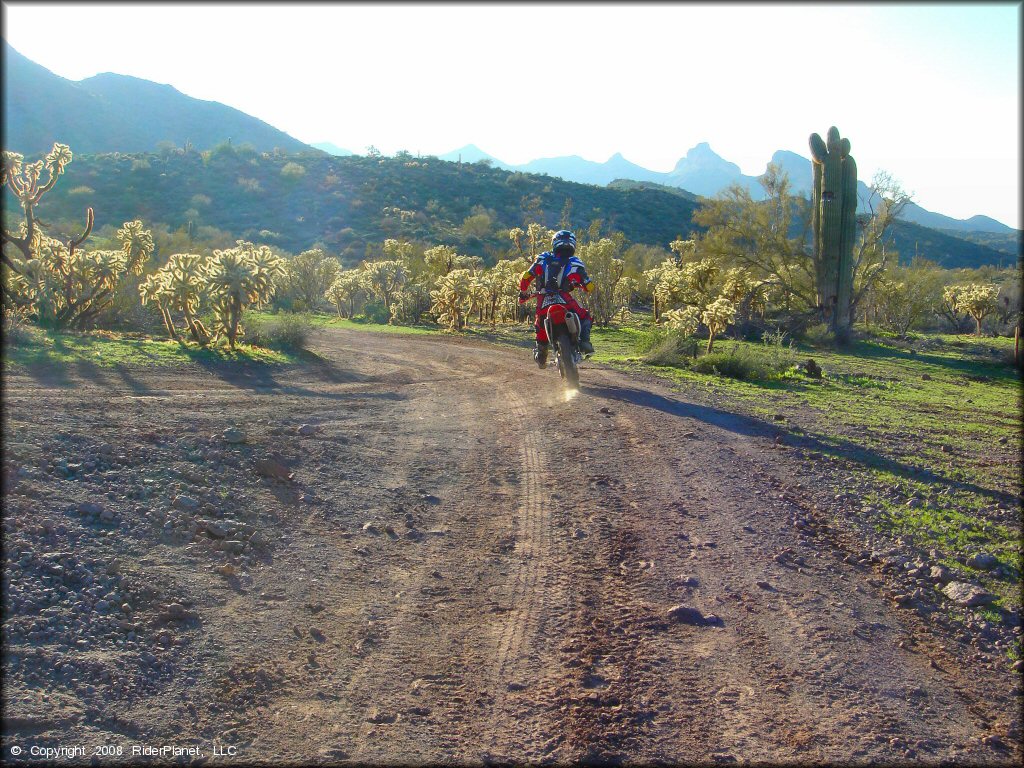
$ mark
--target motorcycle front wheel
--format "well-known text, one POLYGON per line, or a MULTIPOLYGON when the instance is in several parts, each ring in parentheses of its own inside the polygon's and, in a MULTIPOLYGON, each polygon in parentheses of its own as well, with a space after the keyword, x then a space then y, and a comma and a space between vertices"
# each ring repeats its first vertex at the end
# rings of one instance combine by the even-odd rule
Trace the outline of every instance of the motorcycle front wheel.
POLYGON ((559 329, 556 341, 558 352, 559 374, 570 389, 579 389, 579 373, 574 358, 572 341, 567 329, 563 327, 559 329))

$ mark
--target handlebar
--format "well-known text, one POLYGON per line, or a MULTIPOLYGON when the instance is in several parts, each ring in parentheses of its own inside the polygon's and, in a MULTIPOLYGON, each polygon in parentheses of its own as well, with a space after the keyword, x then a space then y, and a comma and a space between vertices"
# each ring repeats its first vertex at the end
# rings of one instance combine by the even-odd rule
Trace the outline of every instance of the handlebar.
MULTIPOLYGON (((546 295, 548 292, 542 289, 535 292, 528 294, 517 301, 520 305, 525 303, 532 298, 546 295)), ((573 285, 562 291, 558 291, 558 293, 571 293, 575 285, 573 285)))

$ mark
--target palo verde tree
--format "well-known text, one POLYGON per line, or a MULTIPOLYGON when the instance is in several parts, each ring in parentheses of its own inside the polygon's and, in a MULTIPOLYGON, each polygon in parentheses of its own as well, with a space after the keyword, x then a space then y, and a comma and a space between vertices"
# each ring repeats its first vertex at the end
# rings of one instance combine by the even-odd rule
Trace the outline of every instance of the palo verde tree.
POLYGON ((81 234, 65 242, 45 234, 36 215, 36 208, 44 195, 52 189, 73 156, 67 145, 56 143, 44 159, 28 164, 19 153, 3 152, 2 183, 20 202, 24 216, 17 233, 2 229, 2 289, 4 307, 36 319, 40 324, 58 328, 85 328, 95 323, 98 315, 111 304, 118 286, 127 274, 140 274, 153 248, 152 234, 144 229, 141 221, 127 222, 117 233, 122 249, 85 251, 80 247, 92 230, 94 219, 92 207, 87 209, 85 227, 81 234), (45 169, 46 181, 41 181, 45 169))
MULTIPOLYGON (((819 265, 815 257, 813 229, 813 204, 793 192, 788 178, 778 165, 771 164, 759 180, 764 192, 764 200, 754 200, 747 188, 733 185, 705 203, 693 216, 694 223, 707 229, 699 238, 699 252, 715 258, 724 268, 743 266, 762 293, 771 292, 774 306, 790 317, 821 318, 823 309, 818 290, 819 279, 830 284, 835 274, 836 288, 829 295, 839 296, 837 272, 819 265)), ((872 182, 870 199, 865 202, 867 212, 856 217, 852 253, 852 281, 848 292, 844 281, 843 296, 850 296, 847 303, 849 318, 854 318, 860 303, 898 256, 886 246, 892 224, 911 197, 887 173, 878 172, 872 182)), ((833 191, 833 200, 820 204, 826 208, 835 200, 833 191)))

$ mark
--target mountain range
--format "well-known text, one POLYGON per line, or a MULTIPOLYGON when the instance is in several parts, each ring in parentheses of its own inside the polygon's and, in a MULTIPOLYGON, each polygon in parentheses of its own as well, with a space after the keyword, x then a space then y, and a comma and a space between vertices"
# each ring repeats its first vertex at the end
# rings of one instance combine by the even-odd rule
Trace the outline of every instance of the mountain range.
POLYGON ((104 73, 79 81, 71 81, 57 75, 19 53, 3 40, 3 123, 4 149, 30 156, 48 151, 55 141, 68 144, 74 153, 127 152, 156 152, 163 141, 181 147, 187 143, 198 149, 208 149, 222 142, 247 143, 266 152, 277 147, 287 152, 309 151, 307 145, 262 121, 218 102, 200 100, 183 94, 171 86, 124 75, 104 73))
MULTIPOLYGON (((605 185, 617 180, 628 180, 654 183, 669 187, 678 187, 700 196, 711 197, 732 184, 738 184, 748 190, 756 200, 764 194, 757 177, 743 174, 739 166, 722 158, 712 150, 709 143, 703 141, 689 150, 670 172, 657 172, 632 163, 617 152, 603 164, 576 156, 537 159, 521 165, 507 164, 471 144, 439 156, 441 160, 468 162, 485 161, 506 170, 549 175, 575 182, 605 185)), ((901 219, 932 228, 952 231, 1012 234, 1014 229, 987 216, 978 215, 962 220, 929 211, 912 202, 905 207, 901 219)), ((774 153, 770 161, 787 173, 794 193, 809 196, 811 189, 811 160, 791 151, 779 150, 774 153)), ((862 179, 858 185, 861 212, 866 212, 869 203, 876 204, 878 199, 862 179)))
MULTIPOLYGON (((308 145, 254 117, 220 103, 192 98, 169 86, 125 75, 106 73, 75 82, 62 78, 17 52, 3 40, 3 64, 4 148, 32 156, 45 152, 56 141, 68 144, 77 155, 111 152, 154 152, 168 145, 206 150, 221 144, 248 145, 261 153, 278 149, 288 153, 323 153, 341 157, 355 154, 328 141, 308 145)), ((471 144, 438 157, 442 160, 466 163, 486 161, 495 168, 516 172, 545 175, 573 182, 601 186, 624 180, 688 191, 693 196, 712 196, 734 182, 747 188, 756 199, 762 192, 755 176, 744 175, 739 167, 716 154, 705 141, 690 149, 669 173, 653 171, 631 162, 617 153, 601 164, 576 156, 535 159, 519 166, 507 164, 471 144)), ((949 233, 978 233, 1019 239, 1020 232, 983 215, 961 220, 928 211, 912 203, 904 209, 903 220, 949 233)), ((770 159, 787 171, 795 192, 808 194, 811 180, 810 160, 796 153, 780 149, 770 159)), ((859 181, 861 201, 871 198, 871 189, 859 181)))

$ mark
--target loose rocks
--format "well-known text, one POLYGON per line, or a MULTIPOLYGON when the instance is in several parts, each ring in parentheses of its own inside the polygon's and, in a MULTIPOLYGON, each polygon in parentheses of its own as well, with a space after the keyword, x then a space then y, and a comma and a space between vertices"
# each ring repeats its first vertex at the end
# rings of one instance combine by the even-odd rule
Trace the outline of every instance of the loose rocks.
POLYGON ((997 599, 995 595, 976 585, 964 582, 950 582, 943 590, 944 594, 959 605, 971 607, 992 603, 997 599))
POLYGON ((199 501, 191 497, 184 495, 177 495, 172 503, 173 507, 182 511, 194 511, 198 509, 200 505, 199 501))
POLYGON ((289 481, 293 479, 294 475, 287 467, 280 463, 270 459, 256 459, 254 464, 256 472, 262 476, 274 479, 289 481))
POLYGON ((982 570, 990 570, 998 564, 998 561, 996 557, 987 553, 978 553, 971 557, 966 563, 970 566, 982 570))
POLYGON ((669 609, 667 613, 668 617, 675 622, 698 626, 702 626, 707 623, 703 614, 697 609, 681 604, 669 609))

